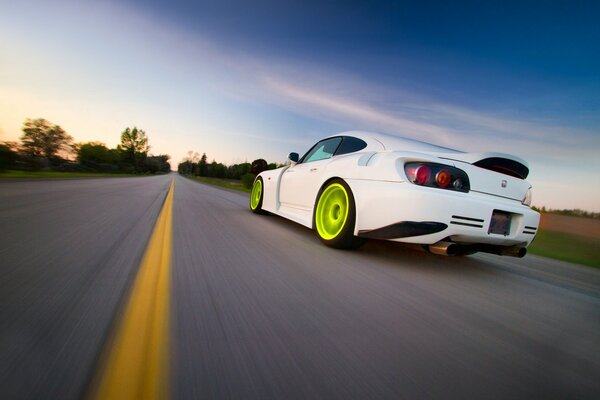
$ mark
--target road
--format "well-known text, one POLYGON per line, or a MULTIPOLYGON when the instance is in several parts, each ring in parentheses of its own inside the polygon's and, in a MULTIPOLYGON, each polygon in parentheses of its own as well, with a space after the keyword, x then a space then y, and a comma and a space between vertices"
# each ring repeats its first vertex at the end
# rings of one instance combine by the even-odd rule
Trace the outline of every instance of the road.
POLYGON ((274 399, 555 398, 600 398, 600 271, 532 256, 519 259, 482 255, 460 258, 436 257, 409 246, 373 241, 356 252, 340 251, 322 246, 312 231, 275 216, 258 216, 247 211, 247 195, 204 185, 173 175, 156 177, 0 182, 0 399, 70 399, 86 397, 127 299, 171 183, 174 178, 172 210, 172 261, 171 265, 169 362, 171 398, 183 399, 202 398, 274 399))

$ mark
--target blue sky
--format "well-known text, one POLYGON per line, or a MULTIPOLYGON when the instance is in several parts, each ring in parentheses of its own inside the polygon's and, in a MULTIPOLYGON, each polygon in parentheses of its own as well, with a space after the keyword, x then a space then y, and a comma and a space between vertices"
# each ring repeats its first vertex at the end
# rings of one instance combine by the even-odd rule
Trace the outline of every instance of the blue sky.
POLYGON ((189 150, 208 153, 209 159, 230 163, 259 158, 282 162, 289 151, 302 151, 323 136, 349 129, 374 130, 411 137, 468 151, 499 151, 513 153, 530 162, 535 205, 600 211, 600 100, 600 7, 593 2, 386 2, 318 1, 169 1, 73 2, 62 1, 0 2, 0 140, 17 140, 22 122, 26 117, 44 117, 62 126, 79 141, 100 140, 113 147, 124 127, 136 125, 148 131, 153 152, 171 154, 174 167, 189 150))

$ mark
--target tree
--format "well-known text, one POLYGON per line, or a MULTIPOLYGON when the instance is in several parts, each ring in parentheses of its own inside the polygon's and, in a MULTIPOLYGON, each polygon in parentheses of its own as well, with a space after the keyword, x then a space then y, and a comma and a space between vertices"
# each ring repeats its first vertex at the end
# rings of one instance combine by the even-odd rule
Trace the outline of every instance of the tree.
POLYGON ((235 164, 227 168, 226 177, 232 179, 240 179, 242 175, 243 175, 249 172, 251 167, 250 163, 242 163, 240 164, 235 164))
POLYGON ((198 163, 197 174, 200 176, 207 176, 208 174, 208 166, 206 153, 203 153, 198 163))
POLYGON ((145 167, 143 172, 149 172, 153 174, 159 172, 166 173, 170 172, 170 165, 167 160, 171 159, 169 155, 162 155, 152 156, 152 155, 147 157, 144 163, 145 167))
POLYGON ((149 150, 148 139, 145 131, 135 127, 131 130, 128 126, 121 134, 121 143, 118 147, 118 149, 122 154, 122 161, 131 166, 136 172, 141 172, 142 166, 149 150))
POLYGON ((207 171, 205 176, 217 178, 225 178, 227 168, 224 164, 220 163, 217 163, 214 159, 211 163, 206 166, 207 167, 207 171))
MULTIPOLYGON (((198 171, 199 167, 198 165, 199 159, 199 153, 192 150, 189 150, 186 157, 182 161, 182 162, 178 164, 178 173, 185 175, 198 175, 198 171)), ((169 168, 170 170, 170 165, 169 168)))
POLYGON ((59 151, 69 151, 73 138, 64 131, 60 126, 53 124, 42 118, 36 119, 26 119, 22 128, 23 134, 21 138, 22 147, 25 153, 31 156, 40 157, 45 157, 50 160, 56 158, 59 151))
POLYGON ((6 169, 10 169, 15 167, 17 161, 18 155, 16 148, 16 144, 9 142, 0 143, 0 171, 6 169))
POLYGON ((263 159, 257 159, 252 162, 250 170, 254 175, 257 175, 264 171, 268 169, 268 163, 263 159))
POLYGON ((77 150, 77 158, 80 164, 95 170, 111 172, 117 169, 120 158, 119 153, 116 149, 108 149, 102 142, 89 142, 87 143, 82 143, 75 146, 77 150))
POLYGON ((194 169, 194 165, 189 161, 185 160, 178 164, 178 172, 183 175, 188 175, 193 173, 194 169))

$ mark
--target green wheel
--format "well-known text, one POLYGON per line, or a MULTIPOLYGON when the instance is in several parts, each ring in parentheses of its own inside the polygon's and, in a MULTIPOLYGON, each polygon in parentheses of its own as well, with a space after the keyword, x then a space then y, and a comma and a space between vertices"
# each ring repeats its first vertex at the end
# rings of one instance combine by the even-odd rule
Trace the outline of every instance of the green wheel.
POLYGON ((331 247, 343 249, 357 248, 365 242, 365 239, 354 236, 353 232, 354 230, 356 215, 354 200, 351 190, 345 182, 339 179, 334 179, 327 184, 321 191, 316 203, 314 215, 314 226, 321 241, 325 244, 331 247))
POLYGON ((262 210, 263 196, 264 191, 263 188, 263 181, 262 177, 257 177, 254 182, 251 193, 250 198, 250 208, 252 212, 261 214, 265 212, 262 210))

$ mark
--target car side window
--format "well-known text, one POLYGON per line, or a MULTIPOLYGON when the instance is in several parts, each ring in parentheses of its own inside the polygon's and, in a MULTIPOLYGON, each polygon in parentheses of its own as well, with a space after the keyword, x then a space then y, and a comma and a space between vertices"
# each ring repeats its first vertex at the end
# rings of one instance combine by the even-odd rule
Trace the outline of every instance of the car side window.
POLYGON ((302 158, 301 162, 303 163, 331 158, 334 154, 342 141, 342 137, 334 137, 319 142, 302 158))
POLYGON ((342 142, 336 150, 335 155, 347 154, 359 151, 367 147, 367 143, 364 141, 358 138, 348 136, 344 136, 342 142))

